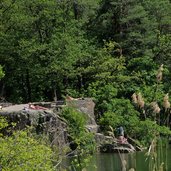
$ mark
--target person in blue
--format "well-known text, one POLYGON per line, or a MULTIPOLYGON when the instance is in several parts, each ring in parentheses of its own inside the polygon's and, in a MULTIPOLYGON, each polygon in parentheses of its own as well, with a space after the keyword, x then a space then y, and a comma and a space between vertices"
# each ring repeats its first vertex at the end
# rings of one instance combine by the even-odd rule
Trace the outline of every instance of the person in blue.
POLYGON ((124 136, 124 130, 122 126, 120 126, 117 128, 118 134, 118 136, 124 136))
POLYGON ((118 143, 123 144, 127 143, 127 140, 124 136, 124 130, 122 126, 120 126, 117 128, 118 136, 118 143))

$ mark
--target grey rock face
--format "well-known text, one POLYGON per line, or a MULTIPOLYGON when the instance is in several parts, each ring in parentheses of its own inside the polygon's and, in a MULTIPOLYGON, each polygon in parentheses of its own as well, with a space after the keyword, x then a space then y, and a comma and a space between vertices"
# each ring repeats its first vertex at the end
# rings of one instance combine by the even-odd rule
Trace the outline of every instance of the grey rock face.
POLYGON ((28 104, 14 105, 10 106, 4 106, 0 112, 0 116, 4 116, 9 120, 7 121, 17 123, 15 128, 13 129, 23 129, 27 126, 33 126, 38 135, 40 133, 46 134, 49 138, 52 144, 56 145, 56 146, 60 147, 61 151, 61 153, 64 147, 69 147, 70 143, 68 139, 69 136, 67 132, 67 125, 65 121, 57 114, 59 114, 61 110, 57 110, 60 109, 64 106, 74 107, 75 108, 82 113, 86 115, 88 119, 86 127, 88 131, 93 133, 98 146, 100 151, 103 152, 131 152, 135 151, 134 147, 130 144, 126 144, 119 146, 116 139, 112 136, 105 136, 104 134, 100 133, 99 132, 99 127, 96 123, 95 119, 94 110, 95 104, 91 98, 87 98, 83 99, 79 99, 67 100, 65 105, 63 102, 59 104, 53 103, 47 102, 49 103, 40 102, 42 103, 35 103, 33 104, 38 105, 46 107, 52 109, 50 110, 34 110, 30 109, 28 104), (57 109, 53 111, 53 108, 57 109))
POLYGON ((97 125, 95 121, 94 110, 95 104, 91 98, 85 98, 83 99, 67 100, 66 103, 67 106, 73 107, 77 109, 82 113, 86 114, 88 117, 88 119, 87 124, 90 125, 97 125))
POLYGON ((54 112, 50 110, 30 110, 32 109, 23 110, 25 105, 14 105, 16 106, 5 108, 0 111, 0 116, 5 116, 7 119, 9 123, 16 123, 16 125, 14 128, 14 129, 19 130, 26 128, 26 126, 32 126, 36 133, 38 134, 43 133, 47 135, 50 139, 51 143, 56 145, 62 148, 64 146, 68 143, 67 136, 67 124, 54 112))

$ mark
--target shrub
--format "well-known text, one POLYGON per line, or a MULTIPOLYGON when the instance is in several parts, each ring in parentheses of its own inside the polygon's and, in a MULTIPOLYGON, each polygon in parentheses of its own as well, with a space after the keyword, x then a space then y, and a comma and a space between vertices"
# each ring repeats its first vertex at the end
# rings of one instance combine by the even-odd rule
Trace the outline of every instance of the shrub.
MULTIPOLYGON (((21 130, 23 131, 19 131, 13 132, 12 136, 3 136, 1 133, 0 140, 0 164, 3 171, 21 171, 25 170, 30 171, 36 170, 43 171, 47 170, 48 171, 53 171, 52 155, 53 153, 50 147, 49 147, 43 142, 38 139, 38 140, 33 137, 29 130, 21 130)), ((0 118, 0 131, 3 127, 3 130, 8 125, 4 118, 0 118)))

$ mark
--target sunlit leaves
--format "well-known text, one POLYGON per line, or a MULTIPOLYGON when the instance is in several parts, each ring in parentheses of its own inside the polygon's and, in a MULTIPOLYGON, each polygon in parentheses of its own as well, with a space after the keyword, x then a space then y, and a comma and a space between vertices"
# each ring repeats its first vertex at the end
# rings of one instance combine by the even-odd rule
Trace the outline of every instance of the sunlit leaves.
MULTIPOLYGON (((20 131, 12 132, 14 133, 10 136, 0 136, 0 151, 1 167, 5 170, 26 170, 31 171, 35 169, 38 170, 48 170, 53 171, 52 155, 53 155, 52 149, 44 142, 39 140, 37 140, 33 137, 29 131, 30 130, 22 130, 24 131, 20 131)), ((8 129, 8 124, 5 118, 0 118, 0 130, 5 129, 3 128, 8 129)))
POLYGON ((0 64, 0 79, 4 77, 4 74, 2 66, 0 64))

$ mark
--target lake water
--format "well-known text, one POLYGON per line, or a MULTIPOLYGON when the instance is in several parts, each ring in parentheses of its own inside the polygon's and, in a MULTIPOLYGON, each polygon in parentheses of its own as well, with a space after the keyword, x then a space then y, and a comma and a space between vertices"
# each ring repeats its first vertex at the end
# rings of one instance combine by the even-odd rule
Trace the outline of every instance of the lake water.
MULTIPOLYGON (((118 153, 112 154, 106 153, 102 153, 94 155, 88 168, 87 167, 87 171, 127 171, 132 168, 136 169, 134 170, 137 171, 152 171, 151 167, 150 169, 149 166, 149 162, 151 161, 145 154, 145 152, 137 152, 135 153, 131 153, 127 154, 123 153, 118 153), (125 168, 121 167, 125 164, 125 168)), ((163 150, 158 152, 163 159, 162 160, 160 159, 159 158, 158 163, 160 163, 164 162, 166 165, 166 170, 164 171, 171 171, 171 146, 168 146, 168 148, 163 150)))
MULTIPOLYGON (((129 171, 129 169, 134 168, 135 171, 151 171, 153 170, 151 166, 150 168, 150 162, 151 164, 154 160, 151 159, 147 157, 146 152, 137 152, 133 153, 98 153, 93 156, 89 165, 86 169, 86 171, 129 171), (125 168, 123 167, 124 165, 125 167, 125 168)), ((163 161, 166 169, 161 171, 171 171, 171 145, 169 146, 160 148, 159 150, 158 148, 158 161, 156 162, 160 163, 159 166, 163 161)), ((65 164, 69 166, 72 159, 70 158, 65 164)), ((69 169, 69 171, 77 171, 75 168, 73 169, 69 169)))

